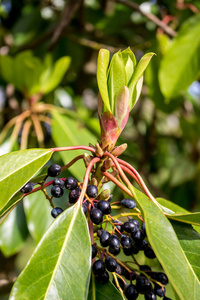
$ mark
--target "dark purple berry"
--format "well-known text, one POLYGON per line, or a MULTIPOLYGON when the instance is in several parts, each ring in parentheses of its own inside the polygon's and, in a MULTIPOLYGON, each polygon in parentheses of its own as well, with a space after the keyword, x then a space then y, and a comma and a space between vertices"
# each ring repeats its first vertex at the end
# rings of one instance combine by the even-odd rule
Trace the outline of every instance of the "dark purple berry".
POLYGON ((142 241, 137 242, 137 248, 140 250, 144 250, 148 248, 148 244, 146 240, 142 240, 142 241))
POLYGON ((89 202, 87 201, 83 203, 82 206, 82 207, 84 214, 86 214, 88 210, 89 202))
POLYGON ((99 209, 102 211, 104 215, 110 214, 111 212, 111 208, 110 203, 104 200, 102 200, 98 202, 97 207, 99 209))
POLYGON ((20 191, 23 193, 28 193, 32 191, 34 187, 34 183, 30 182, 27 183, 22 187, 20 191))
POLYGON ((133 300, 137 299, 138 295, 137 287, 135 285, 131 284, 127 286, 124 293, 127 299, 129 300, 133 300))
POLYGON ((103 285, 107 283, 109 280, 109 275, 107 271, 106 270, 103 274, 95 276, 96 280, 101 284, 103 285))
POLYGON ((133 222, 128 221, 124 223, 124 230, 129 233, 133 233, 137 231, 138 231, 139 227, 134 224, 133 222))
POLYGON ((104 230, 101 235, 100 239, 100 243, 103 247, 107 247, 109 244, 110 233, 108 231, 104 230))
POLYGON ((115 220, 114 219, 113 224, 118 230, 118 231, 123 232, 124 230, 124 224, 121 222, 117 220, 115 220))
POLYGON ((107 201, 110 202, 112 201, 113 195, 111 193, 107 201))
POLYGON ((105 271, 105 264, 102 259, 98 259, 100 260, 96 260, 93 264, 92 269, 95 276, 100 275, 102 275, 105 271))
POLYGON ((55 178, 53 181, 53 186, 61 186, 59 187, 64 188, 64 181, 59 178, 55 178))
POLYGON ((109 246, 108 251, 112 254, 116 256, 120 253, 120 248, 116 249, 113 249, 113 248, 109 246))
POLYGON ((48 172, 48 176, 54 177, 58 176, 61 172, 62 170, 60 165, 56 164, 52 164, 48 169, 47 174, 48 172))
POLYGON ((64 183, 64 184, 66 188, 66 189, 71 190, 76 189, 78 187, 78 183, 76 179, 72 177, 67 177, 64 183))
POLYGON ((53 218, 55 218, 64 211, 60 208, 58 207, 56 207, 52 209, 51 214, 53 218))
POLYGON ((140 224, 138 220, 130 218, 129 221, 133 223, 139 228, 140 224))
POLYGON ((147 258, 152 259, 156 258, 156 256, 152 248, 150 246, 144 250, 144 253, 147 258))
POLYGON ((142 271, 146 272, 147 270, 147 272, 152 270, 151 269, 148 265, 140 265, 140 267, 139 267, 141 271, 142 271))
POLYGON ((111 235, 109 238, 109 245, 112 249, 113 247, 113 250, 118 250, 120 247, 120 242, 119 238, 115 235, 111 235))
POLYGON ((139 293, 142 294, 146 294, 152 291, 152 287, 151 283, 147 278, 143 276, 139 276, 136 281, 136 286, 137 288, 139 293))
POLYGON ((166 274, 161 272, 157 272, 159 273, 156 273, 156 280, 162 284, 165 285, 169 284, 168 283, 168 278, 166 274))
POLYGON ((77 188, 72 190, 71 190, 69 194, 69 203, 71 204, 76 203, 79 197, 81 192, 79 188, 77 188))
POLYGON ((111 257, 107 256, 105 260, 106 269, 111 272, 115 272, 117 267, 117 263, 116 260, 111 257))
POLYGON ((128 249, 132 247, 133 246, 133 242, 131 238, 128 236, 123 235, 122 237, 121 235, 121 243, 122 247, 128 249))
POLYGON ((166 292, 164 285, 162 288, 160 285, 155 284, 154 291, 154 293, 160 297, 164 297, 166 292))
POLYGON ((88 185, 87 188, 86 192, 88 196, 92 198, 96 198, 98 194, 98 190, 96 186, 94 185, 88 185))
POLYGON ((103 215, 102 211, 96 208, 92 208, 90 212, 90 218, 94 224, 99 225, 103 220, 103 215))
POLYGON ((97 249, 95 245, 93 243, 92 248, 92 259, 96 257, 97 253, 97 249))
POLYGON ((115 270, 116 273, 120 275, 124 275, 124 269, 118 262, 115 270))
POLYGON ((142 230, 140 229, 139 229, 135 232, 133 232, 132 231, 131 236, 135 242, 142 242, 140 241, 144 240, 145 236, 142 230))
POLYGON ((153 292, 151 292, 145 295, 145 300, 156 300, 157 298, 155 293, 153 292))
POLYGON ((62 196, 64 192, 63 188, 59 187, 61 186, 56 186, 56 185, 52 187, 51 191, 51 195, 56 198, 58 198, 62 196))
POLYGON ((97 236, 100 237, 101 237, 102 233, 103 233, 103 229, 101 228, 97 230, 97 236))
POLYGON ((164 295, 163 300, 172 300, 172 299, 165 296, 164 295))
POLYGON ((132 209, 136 207, 136 202, 134 200, 130 199, 123 199, 121 202, 121 204, 127 208, 132 209))

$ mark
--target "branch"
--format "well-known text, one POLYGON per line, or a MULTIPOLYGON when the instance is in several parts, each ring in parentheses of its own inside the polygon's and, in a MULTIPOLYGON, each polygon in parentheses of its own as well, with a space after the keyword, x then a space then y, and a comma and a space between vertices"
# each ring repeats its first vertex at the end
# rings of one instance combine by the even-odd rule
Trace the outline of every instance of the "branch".
POLYGON ((177 34, 177 32, 175 31, 170 27, 163 22, 157 17, 154 15, 150 13, 145 12, 141 10, 139 5, 136 3, 131 1, 125 0, 110 0, 115 2, 120 3, 126 6, 138 11, 144 16, 148 19, 155 23, 158 27, 162 28, 164 32, 168 34, 170 36, 175 37, 177 34))
POLYGON ((55 45, 59 40, 61 37, 64 30, 70 23, 76 12, 79 8, 81 6, 82 0, 70 0, 65 6, 63 11, 61 15, 60 21, 57 26, 57 27, 54 32, 50 43, 49 50, 52 50, 55 45))

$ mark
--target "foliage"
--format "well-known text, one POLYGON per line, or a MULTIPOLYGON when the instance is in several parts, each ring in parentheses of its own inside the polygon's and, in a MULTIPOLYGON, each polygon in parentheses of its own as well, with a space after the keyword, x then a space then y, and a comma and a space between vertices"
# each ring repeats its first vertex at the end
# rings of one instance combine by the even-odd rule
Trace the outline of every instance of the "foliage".
MULTIPOLYGON (((199 138, 200 96, 199 69, 200 63, 199 14, 200 6, 199 1, 106 1, 43 1, 37 0, 23 1, 19 4, 17 0, 3 0, 0 4, 0 118, 0 223, 0 264, 5 267, 0 272, 0 278, 8 279, 8 285, 0 289, 0 298, 22 299, 21 285, 27 286, 28 294, 38 292, 38 298, 51 299, 51 289, 58 290, 57 298, 84 299, 84 295, 90 299, 122 299, 122 296, 112 283, 102 286, 90 274, 90 241, 84 215, 79 205, 70 206, 66 195, 53 200, 55 205, 65 210, 53 223, 49 201, 41 190, 26 196, 19 191, 29 180, 41 184, 46 176, 48 166, 54 162, 63 166, 62 177, 74 176, 80 183, 84 182, 85 169, 90 162, 89 156, 101 157, 107 145, 111 145, 109 151, 116 145, 129 144, 125 152, 126 145, 117 149, 121 159, 138 170, 161 207, 148 199, 152 194, 146 195, 140 184, 134 182, 134 177, 128 177, 137 189, 131 187, 121 178, 129 190, 129 197, 138 198, 137 205, 146 224, 148 239, 157 256, 156 263, 140 254, 137 258, 141 264, 149 264, 154 270, 161 270, 161 265, 171 281, 167 288, 167 296, 173 299, 197 299, 199 284, 199 236, 200 182, 199 169, 200 155, 199 138), (95 146, 96 154, 84 154, 85 148, 76 148, 72 151, 53 151, 59 147, 73 147, 79 145, 85 147, 90 143, 95 146), (68 292, 72 286, 76 296, 65 296, 63 271, 66 276, 72 272, 68 292), (47 274, 49 265, 43 263, 49 254, 55 271, 37 283, 38 274, 47 274), (17 259, 32 245, 33 256, 24 258, 21 268, 17 259), (112 114, 114 125, 109 132, 105 124, 112 114), (13 278, 22 271, 10 295, 13 278), (76 264, 71 264, 70 251, 78 260, 76 264), (78 255, 75 236, 81 237, 78 255), (77 292, 73 277, 80 284, 77 292), (83 277, 79 274, 77 269, 82 269, 83 277), (29 258, 30 264, 23 269, 29 258), (67 165, 75 159, 76 164, 67 165), (36 288, 31 289, 30 280, 36 288), (68 236, 72 229, 74 234, 68 236), (163 20, 164 26, 158 20, 163 20), (35 265, 39 266, 33 271, 35 265)), ((128 191, 122 191, 116 184, 108 183, 114 197, 111 203, 120 201, 128 191)), ((112 209, 112 216, 122 212, 116 207, 112 209)), ((50 194, 49 183, 45 188, 50 194)), ((111 175, 116 176, 115 169, 111 175)))

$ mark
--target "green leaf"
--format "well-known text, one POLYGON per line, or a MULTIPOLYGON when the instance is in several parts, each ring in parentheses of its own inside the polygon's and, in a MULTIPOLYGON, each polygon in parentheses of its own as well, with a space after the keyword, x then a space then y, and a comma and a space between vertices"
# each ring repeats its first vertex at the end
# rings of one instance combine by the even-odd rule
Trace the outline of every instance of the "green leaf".
POLYGON ((1 192, 0 205, 0 216, 6 207, 9 208, 9 201, 20 189, 22 187, 35 175, 50 158, 53 153, 51 149, 33 149, 29 150, 24 150, 12 152, 4 155, 0 157, 0 188, 1 192))
POLYGON ((145 54, 140 60, 136 67, 135 71, 128 87, 129 87, 130 96, 129 101, 130 106, 130 110, 132 109, 136 101, 135 97, 133 97, 134 95, 134 90, 137 83, 141 78, 150 61, 154 54, 155 53, 149 53, 145 54))
POLYGON ((110 55, 109 51, 105 49, 101 49, 99 52, 98 56, 97 65, 97 81, 99 90, 103 101, 108 110, 111 112, 111 110, 108 92, 107 79, 107 74, 109 62, 110 55))
POLYGON ((109 97, 111 105, 111 112, 114 116, 115 108, 115 102, 116 96, 120 90, 125 84, 126 86, 126 78, 125 67, 121 56, 122 56, 120 51, 116 53, 115 53, 112 58, 111 61, 109 68, 108 75, 108 89, 109 97))
MULTIPOLYGON (((96 137, 86 128, 79 122, 72 119, 67 116, 56 113, 54 113, 53 116, 52 129, 52 133, 54 141, 57 147, 67 146, 88 145, 89 143, 96 144, 96 137)), ((69 170, 77 179, 82 180, 84 176, 85 172, 85 166, 81 160, 70 167, 69 170)), ((84 153, 83 150, 76 150, 74 151, 63 151, 59 153, 61 157, 66 164, 78 155, 82 155, 84 153)))
POLYGON ((36 300, 43 299, 55 299, 53 300, 68 299, 81 300, 85 299, 88 292, 90 276, 91 254, 91 245, 86 220, 79 202, 63 212, 53 223, 42 238, 30 260, 26 267, 20 275, 14 285, 10 296, 10 300, 27 299, 32 299, 36 300))
POLYGON ((177 221, 186 223, 200 226, 200 212, 196 212, 198 213, 181 214, 176 214, 170 215, 167 217, 173 220, 176 220, 177 221))
POLYGON ((23 248, 25 242, 28 235, 28 232, 26 224, 26 219, 24 214, 23 207, 20 205, 13 210, 0 226, 0 248, 4 255, 8 257, 17 253, 23 248))
POLYGON ((0 64, 1 68, 0 69, 0 73, 4 79, 5 80, 8 82, 13 83, 14 79, 13 65, 14 59, 11 57, 7 55, 0 55, 0 64))
POLYGON ((156 199, 162 206, 166 207, 174 212, 174 213, 179 214, 185 214, 190 213, 187 210, 172 202, 163 198, 156 198, 156 199))
POLYGON ((121 57, 123 61, 125 67, 126 77, 126 85, 129 86, 129 84, 134 72, 134 68, 136 65, 136 59, 134 53, 130 50, 132 49, 128 48, 121 52, 121 57))
POLYGON ((46 94, 53 90, 61 81, 66 72, 69 67, 71 60, 71 58, 67 56, 63 57, 62 57, 56 61, 51 72, 47 78, 46 77, 41 77, 41 88, 40 88, 42 93, 46 94))
POLYGON ((147 234, 150 243, 158 259, 166 273, 172 285, 179 296, 181 300, 196 300, 198 295, 200 295, 200 283, 194 271, 192 266, 186 256, 175 233, 171 224, 167 218, 157 206, 153 202, 148 199, 148 197, 139 191, 135 190, 135 192, 138 198, 139 205, 142 209, 143 213, 143 217, 145 221, 147 234))
POLYGON ((192 226, 187 224, 183 224, 179 222, 172 221, 172 225, 174 229, 182 248, 198 279, 200 280, 200 234, 195 231, 192 227, 192 226))
POLYGON ((0 214, 0 224, 2 223, 5 218, 11 211, 23 198, 23 194, 21 192, 17 192, 16 196, 15 194, 10 200, 4 207, 1 211, 0 214))
POLYGON ((110 281, 104 285, 103 285, 99 283, 95 280, 94 276, 92 276, 90 281, 90 285, 88 297, 88 300, 94 300, 92 299, 99 300, 109 300, 113 299, 117 300, 121 300, 123 299, 120 293, 110 281), (92 296, 95 295, 95 298, 92 296))
POLYGON ((50 207, 49 202, 45 197, 44 193, 42 191, 38 191, 38 192, 31 194, 27 196, 23 199, 24 209, 26 216, 28 229, 36 243, 37 244, 40 240, 47 229, 51 223, 52 223, 53 219, 51 216, 51 212, 52 208, 50 207))
POLYGON ((162 92, 168 99, 173 98, 178 95, 182 92, 186 90, 193 81, 198 78, 199 74, 200 66, 200 34, 199 36, 200 28, 200 13, 186 20, 177 36, 174 41, 172 45, 168 50, 161 63, 159 75, 159 79, 162 92))

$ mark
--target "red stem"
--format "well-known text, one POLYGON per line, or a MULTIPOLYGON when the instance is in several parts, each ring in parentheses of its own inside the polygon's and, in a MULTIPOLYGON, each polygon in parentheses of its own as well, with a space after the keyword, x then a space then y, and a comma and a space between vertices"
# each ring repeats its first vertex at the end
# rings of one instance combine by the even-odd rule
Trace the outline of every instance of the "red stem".
POLYGON ((141 184, 137 177, 133 174, 133 171, 132 173, 130 169, 126 167, 121 164, 120 163, 120 167, 134 179, 138 184, 138 185, 142 188, 141 184))
POLYGON ((91 147, 79 145, 78 146, 64 147, 52 148, 50 149, 54 151, 52 152, 64 151, 75 150, 79 150, 81 149, 89 151, 95 153, 95 149, 94 149, 91 147))
POLYGON ((67 169, 77 161, 80 159, 81 159, 85 156, 84 155, 80 155, 74 158, 74 159, 64 166, 62 167, 62 171, 66 170, 67 169))
POLYGON ((133 196, 129 189, 118 180, 112 175, 110 173, 106 172, 102 172, 104 176, 108 178, 109 179, 114 183, 122 190, 132 198, 133 196))

